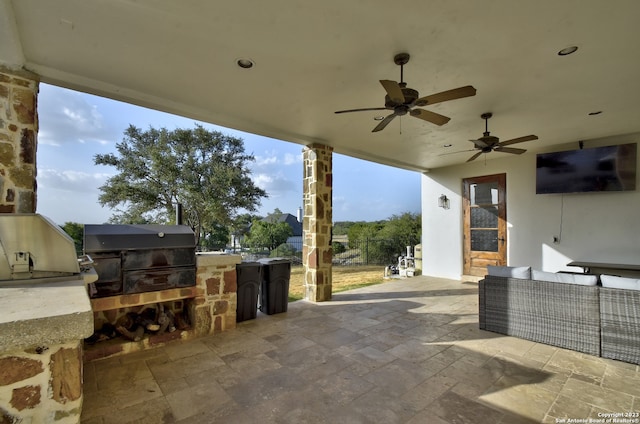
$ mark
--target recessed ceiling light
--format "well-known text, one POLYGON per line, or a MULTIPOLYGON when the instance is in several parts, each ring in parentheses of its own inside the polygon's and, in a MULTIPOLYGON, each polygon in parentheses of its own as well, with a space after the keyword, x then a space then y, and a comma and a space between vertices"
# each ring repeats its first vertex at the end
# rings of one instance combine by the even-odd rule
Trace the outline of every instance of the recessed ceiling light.
POLYGON ((236 64, 240 67, 244 69, 249 69, 253 67, 254 66, 254 62, 250 59, 246 58, 241 58, 236 60, 236 64))
POLYGON ((558 53, 559 56, 564 56, 569 55, 576 52, 578 49, 578 47, 576 46, 570 46, 560 50, 558 53))
POLYGON ((602 111, 595 111, 591 112, 587 115, 592 116, 598 115, 602 113, 602 111))
POLYGON ((385 117, 383 116, 377 116, 373 118, 373 119, 377 121, 381 121, 385 119, 385 117))

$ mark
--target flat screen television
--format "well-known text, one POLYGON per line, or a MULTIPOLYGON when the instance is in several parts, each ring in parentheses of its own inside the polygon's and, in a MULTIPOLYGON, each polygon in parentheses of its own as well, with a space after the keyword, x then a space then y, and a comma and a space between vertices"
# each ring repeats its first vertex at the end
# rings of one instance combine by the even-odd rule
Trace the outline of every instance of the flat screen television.
POLYGON ((636 171, 637 143, 610 146, 537 154, 536 167, 536 194, 596 192, 603 191, 632 191, 636 189, 636 171))

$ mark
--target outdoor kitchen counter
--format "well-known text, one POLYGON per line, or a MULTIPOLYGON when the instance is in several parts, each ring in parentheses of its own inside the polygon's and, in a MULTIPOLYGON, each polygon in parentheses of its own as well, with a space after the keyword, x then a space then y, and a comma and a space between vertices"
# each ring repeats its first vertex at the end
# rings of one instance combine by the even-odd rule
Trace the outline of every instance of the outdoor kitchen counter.
POLYGON ((72 281, 42 283, 38 284, 20 283, 0 286, 0 351, 24 349, 30 347, 64 343, 75 340, 81 340, 92 335, 94 331, 93 314, 85 285, 83 280, 70 280, 72 281))
POLYGON ((197 252, 196 256, 197 266, 203 267, 207 266, 226 265, 231 264, 235 265, 241 263, 242 259, 241 255, 235 254, 231 254, 219 252, 197 252))

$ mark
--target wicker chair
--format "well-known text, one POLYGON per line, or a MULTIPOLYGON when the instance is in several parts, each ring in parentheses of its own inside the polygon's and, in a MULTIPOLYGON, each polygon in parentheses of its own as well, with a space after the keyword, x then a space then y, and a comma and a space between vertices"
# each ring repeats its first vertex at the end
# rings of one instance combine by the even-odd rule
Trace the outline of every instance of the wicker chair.
POLYGON ((601 329, 601 356, 632 363, 640 364, 640 291, 600 287, 601 329))
POLYGON ((599 287, 492 276, 486 276, 479 284, 479 324, 482 329, 599 356, 601 351, 600 340, 600 316, 599 287))

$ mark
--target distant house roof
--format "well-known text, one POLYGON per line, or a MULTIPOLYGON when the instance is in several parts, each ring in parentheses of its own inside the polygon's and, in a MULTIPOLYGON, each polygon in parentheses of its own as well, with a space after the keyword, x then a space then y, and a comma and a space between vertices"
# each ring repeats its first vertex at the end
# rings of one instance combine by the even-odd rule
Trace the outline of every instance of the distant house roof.
POLYGON ((274 223, 281 222, 285 222, 292 228, 293 236, 302 236, 303 231, 302 228, 302 223, 298 221, 296 217, 291 214, 287 213, 280 214, 271 214, 263 219, 263 221, 268 222, 274 223))

